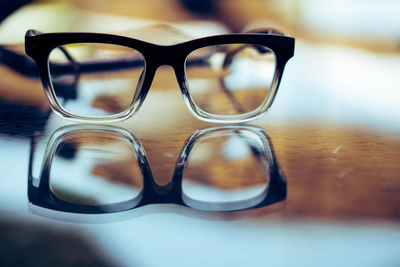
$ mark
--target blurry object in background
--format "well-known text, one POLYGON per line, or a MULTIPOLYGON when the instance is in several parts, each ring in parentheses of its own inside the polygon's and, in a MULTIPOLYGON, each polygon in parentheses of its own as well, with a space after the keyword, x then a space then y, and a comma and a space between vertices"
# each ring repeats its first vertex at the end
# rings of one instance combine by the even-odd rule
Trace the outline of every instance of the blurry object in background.
POLYGON ((204 0, 200 1, 196 0, 182 0, 180 1, 185 8, 194 13, 202 15, 212 15, 215 11, 215 0, 204 0))
POLYGON ((41 88, 38 72, 34 62, 21 51, 22 46, 0 46, 0 74, 3 78, 0 84, 0 101, 5 102, 10 104, 34 107, 43 112, 47 111, 49 107, 41 88))
POLYGON ((0 26, 0 44, 15 45, 23 44, 24 38, 24 33, 31 27, 45 31, 54 28, 58 29, 60 31, 66 31, 75 25, 77 27, 84 25, 87 21, 85 19, 85 15, 78 11, 74 6, 67 2, 57 1, 34 1, 34 3, 22 7, 5 19, 0 26))
MULTIPOLYGON (((150 24, 143 27, 138 28, 130 30, 124 33, 130 37, 135 38, 149 42, 152 42, 156 44, 165 45, 170 45, 187 41, 194 38, 193 32, 189 31, 190 25, 187 29, 184 25, 186 24, 181 25, 161 23, 156 23, 154 24, 150 24)), ((207 26, 203 24, 204 27, 207 26)))
MULTIPOLYGON (((165 24, 172 25, 182 31, 190 33, 190 38, 216 34, 227 33, 226 27, 216 21, 204 20, 193 20, 195 17, 186 12, 187 15, 180 16, 185 12, 184 8, 180 7, 176 1, 173 5, 171 1, 155 1, 147 2, 131 0, 127 1, 122 0, 112 1, 71 1, 55 0, 53 1, 39 1, 21 8, 7 18, 0 26, 0 44, 22 44, 24 41, 24 35, 28 29, 36 29, 45 32, 95 32, 110 33, 130 36, 135 38, 149 40, 156 43, 168 44, 170 30, 166 30, 165 24), (162 29, 162 32, 157 32, 154 28, 162 29), (152 25, 165 25, 162 27, 155 27, 152 25)), ((185 41, 181 38, 178 42, 185 41)))
POLYGON ((36 3, 16 12, 15 16, 8 19, 0 29, 0 41, 15 39, 18 33, 20 44, 23 33, 30 28, 36 28, 47 32, 52 31, 85 31, 110 32, 111 27, 115 33, 142 27, 150 23, 193 23, 199 21, 211 23, 203 31, 211 30, 214 26, 219 32, 224 26, 232 32, 241 32, 247 29, 257 27, 277 27, 298 38, 319 42, 327 42, 383 51, 399 51, 400 2, 396 0, 369 1, 355 0, 251 0, 247 1, 237 0, 209 0, 205 1, 187 0, 154 0, 150 1, 130 0, 107 1, 103 0, 88 0, 84 1, 74 0, 56 0, 36 3))
POLYGON ((235 211, 265 207, 286 199, 286 182, 277 162, 270 140, 262 129, 248 126, 231 126, 198 130, 189 137, 176 163, 174 174, 171 181, 165 185, 160 185, 155 182, 145 153, 140 141, 124 129, 106 126, 74 126, 60 128, 51 136, 42 160, 43 149, 36 140, 32 142, 28 184, 28 197, 32 205, 52 210, 74 213, 97 214, 119 212, 151 204, 170 203, 207 211, 235 211))
POLYGON ((48 116, 49 106, 42 91, 38 74, 37 69, 33 61, 25 55, 19 52, 20 47, 16 46, 0 46, 0 74, 3 77, 0 84, 0 132, 9 135, 30 136, 36 131, 43 131, 48 116))
MULTIPOLYGON (((9 135, 30 136, 36 131, 43 131, 48 115, 46 111, 49 105, 44 101, 43 93, 39 91, 35 91, 34 87, 40 88, 38 79, 34 80, 31 78, 38 78, 36 66, 28 63, 34 63, 22 54, 12 49, 18 50, 18 47, 12 47, 0 46, 0 74, 2 78, 0 85, 0 133, 9 135), (29 70, 25 78, 20 75, 27 67, 29 70)), ((16 10, 33 1, 27 0, 18 0, 14 1, 0 1, 0 23, 16 10)))
POLYGON ((371 0, 367 1, 357 0, 338 0, 334 1, 324 0, 304 0, 298 3, 299 10, 298 15, 299 24, 301 33, 307 37, 316 40, 324 40, 341 44, 355 46, 382 51, 400 51, 400 2, 396 0, 371 0))
MULTIPOLYGON (((177 22, 198 19, 199 16, 194 15, 182 6, 180 1, 174 0, 153 0, 149 1, 135 0, 119 0, 115 1, 101 0, 91 0, 87 1, 73 0, 55 0, 58 2, 66 2, 76 7, 80 10, 101 13, 107 13, 122 17, 127 17, 163 22, 177 22)), ((203 0, 198 2, 202 4, 203 0)))
POLYGON ((15 0, 11 1, 7 0, 0 0, 0 7, 1 5, 0 14, 0 23, 7 17, 19 8, 33 1, 34 0, 15 0))
POLYGON ((37 69, 34 63, 34 61, 25 55, 24 51, 17 51, 22 50, 20 46, 15 45, 11 46, 4 45, 0 47, 0 63, 1 63, 11 70, 16 72, 29 78, 38 78, 39 74, 37 69))
POLYGON ((19 103, 15 103, 5 102, 0 100, 0 134, 4 134, 8 135, 24 137, 26 138, 44 130, 48 117, 49 113, 42 110, 37 107, 29 105, 20 105, 19 103))
POLYGON ((294 38, 268 31, 260 31, 249 33, 212 36, 168 46, 162 46, 122 36, 93 33, 54 33, 42 34, 34 30, 29 30, 26 34, 25 51, 37 64, 45 91, 52 109, 59 115, 68 119, 92 123, 115 122, 126 119, 139 110, 149 90, 156 71, 162 65, 172 66, 188 109, 199 119, 215 122, 243 122, 256 119, 265 114, 275 98, 286 62, 294 55, 294 38), (73 90, 77 91, 75 99, 64 98, 65 81, 71 81, 73 90), (189 71, 194 67, 199 67, 196 75, 189 71))
POLYGON ((59 227, 50 227, 24 221, 6 221, 0 220, 0 266, 40 266, 44 267, 51 266, 69 267, 76 266, 115 266, 115 263, 105 257, 99 247, 90 242, 88 237, 72 230, 66 230, 59 227))
POLYGON ((1 81, 0 86, 0 132, 9 135, 30 136, 36 131, 43 131, 48 116, 49 106, 41 89, 40 82, 38 75, 37 69, 33 61, 17 50, 21 47, 11 46, 0 46, 0 74, 4 77, 1 81))
POLYGON ((394 52, 400 50, 400 2, 396 0, 372 0, 368 1, 358 0, 273 0, 253 0, 249 1, 233 0, 229 1, 215 0, 213 6, 214 17, 234 31, 241 31, 246 28, 264 26, 273 27, 277 26, 297 38, 325 43, 326 42, 352 46, 384 52, 394 52))

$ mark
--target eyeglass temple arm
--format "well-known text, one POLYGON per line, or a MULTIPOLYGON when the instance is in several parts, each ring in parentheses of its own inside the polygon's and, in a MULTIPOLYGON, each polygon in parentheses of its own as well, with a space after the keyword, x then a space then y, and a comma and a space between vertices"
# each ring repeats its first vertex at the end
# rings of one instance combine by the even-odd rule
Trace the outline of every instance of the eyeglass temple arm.
POLYGON ((3 46, 0 46, 0 62, 7 66, 13 70, 23 75, 31 78, 35 78, 39 76, 38 71, 34 62, 26 56, 8 49, 3 46))
POLYGON ((67 51, 64 47, 61 46, 57 48, 60 49, 65 56, 70 62, 76 73, 79 74, 80 69, 79 65, 67 51))
MULTIPOLYGON (((230 65, 235 54, 239 52, 245 48, 250 46, 251 47, 255 48, 258 52, 263 54, 267 53, 271 53, 271 51, 265 47, 260 45, 248 44, 243 44, 243 45, 229 52, 225 58, 224 65, 222 66, 230 65)), ((276 35, 286 35, 281 32, 277 30, 270 28, 261 28, 257 29, 253 29, 245 32, 248 33, 255 33, 271 35, 271 34, 276 35)))
MULTIPOLYGON (((10 49, 8 49, 4 46, 0 46, 0 61, 6 65, 13 70, 27 77, 34 78, 38 77, 38 73, 35 62, 28 57, 22 54, 15 52, 10 49)), ((80 72, 79 71, 79 65, 75 59, 69 54, 65 48, 59 46, 59 48, 65 56, 70 62, 76 73, 80 72)), ((35 30, 31 30, 26 34, 33 35, 40 34, 40 32, 35 30)))
MULTIPOLYGON (((242 50, 247 47, 252 47, 256 49, 259 53, 263 54, 267 53, 271 53, 272 52, 263 46, 256 45, 250 44, 243 44, 237 48, 230 51, 226 51, 226 55, 223 64, 223 68, 229 67, 231 64, 235 55, 242 50)), ((242 113, 246 112, 245 111, 230 90, 226 86, 223 78, 220 78, 220 80, 221 90, 225 93, 232 103, 237 112, 242 113)), ((253 29, 249 31, 245 32, 248 33, 272 34, 284 35, 283 33, 277 30, 270 28, 261 28, 257 29, 253 29)))

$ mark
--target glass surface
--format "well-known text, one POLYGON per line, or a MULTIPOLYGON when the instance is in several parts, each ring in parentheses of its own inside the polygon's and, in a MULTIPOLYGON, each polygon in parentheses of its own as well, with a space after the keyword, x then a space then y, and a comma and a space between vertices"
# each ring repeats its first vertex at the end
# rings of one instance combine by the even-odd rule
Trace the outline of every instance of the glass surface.
POLYGON ((136 154, 128 140, 117 134, 104 131, 90 132, 92 131, 83 131, 81 132, 72 132, 58 145, 50 167, 50 187, 53 193, 59 198, 70 203, 88 205, 99 205, 112 204, 133 199, 140 193, 143 187, 143 180, 136 154))
POLYGON ((195 104, 204 112, 216 115, 234 115, 243 114, 255 111, 263 105, 270 95, 276 64, 276 59, 274 53, 266 47, 258 45, 246 44, 226 44, 203 47, 190 53, 186 61, 186 74, 188 90, 195 104))
POLYGON ((138 86, 140 78, 144 76, 145 66, 145 61, 142 55, 136 50, 118 45, 90 43, 78 43, 65 45, 52 50, 49 56, 49 67, 50 77, 55 95, 60 106, 67 112, 76 115, 90 117, 105 117, 122 113, 129 108, 134 101, 138 94, 138 86))
MULTIPOLYGON (((186 204, 192 206, 193 201, 207 202, 215 208, 215 204, 226 204, 249 200, 258 197, 267 189, 269 181, 269 166, 268 161, 265 157, 266 153, 264 143, 256 133, 246 130, 224 130, 224 131, 213 133, 195 143, 189 155, 183 172, 182 187, 186 204)), ((252 206, 257 203, 250 202, 247 204, 252 206)), ((203 204, 203 208, 207 208, 203 204)))

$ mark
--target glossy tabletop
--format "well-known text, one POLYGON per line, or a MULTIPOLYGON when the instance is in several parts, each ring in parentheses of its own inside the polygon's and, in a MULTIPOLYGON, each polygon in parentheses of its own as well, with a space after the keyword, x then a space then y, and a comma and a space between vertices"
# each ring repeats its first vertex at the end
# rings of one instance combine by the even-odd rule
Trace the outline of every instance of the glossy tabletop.
POLYGON ((4 65, 0 65, 0 203, 0 236, 4 236, 3 247, 10 257, 20 255, 19 263, 47 262, 38 256, 45 251, 52 251, 55 262, 62 260, 73 265, 75 258, 97 265, 144 266, 244 266, 310 266, 397 266, 400 262, 400 129, 399 83, 400 56, 383 54, 332 45, 317 45, 300 39, 296 41, 295 57, 288 62, 275 102, 264 117, 247 124, 223 124, 203 122, 194 117, 186 108, 172 69, 167 67, 158 69, 150 91, 139 112, 126 121, 105 125, 77 124, 59 117, 50 111, 39 79, 23 77, 4 65), (60 184, 39 189, 40 177, 60 184), (101 201, 120 203, 115 206, 105 206, 101 201), (83 182, 75 184, 74 179, 90 177, 83 182), (93 203, 100 206, 96 209, 86 208, 93 203), (66 248, 70 251, 69 257, 62 254, 66 248), (78 205, 68 205, 72 201, 79 201, 78 205))

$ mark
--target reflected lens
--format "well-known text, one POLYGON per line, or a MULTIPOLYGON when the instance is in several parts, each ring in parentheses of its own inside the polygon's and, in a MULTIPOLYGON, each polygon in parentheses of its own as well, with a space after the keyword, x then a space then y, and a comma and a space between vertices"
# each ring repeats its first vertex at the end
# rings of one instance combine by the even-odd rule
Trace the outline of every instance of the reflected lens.
POLYGON ((120 134, 103 131, 83 131, 70 133, 58 145, 50 167, 50 187, 53 193, 60 199, 74 204, 87 205, 102 205, 113 204, 134 199, 139 195, 143 187, 143 180, 141 171, 136 154, 129 141, 120 134))
POLYGON ((90 43, 77 43, 64 45, 52 50, 49 56, 49 63, 50 78, 56 99, 59 104, 65 111, 74 115, 97 118, 96 117, 102 118, 120 114, 125 111, 133 104, 137 97, 140 89, 140 80, 143 78, 145 69, 145 61, 142 55, 136 50, 118 45, 90 43))
POLYGON ((266 103, 271 93, 276 64, 275 54, 268 48, 264 46, 253 44, 224 44, 220 45, 209 46, 198 49, 189 54, 186 61, 186 68, 187 86, 192 99, 198 108, 203 112, 215 115, 231 116, 261 111, 264 103, 266 103))
POLYGON ((195 143, 190 152, 183 173, 182 188, 185 203, 193 208, 209 210, 219 210, 219 211, 240 209, 252 207, 260 202, 263 195, 267 191, 269 180, 269 162, 265 157, 265 150, 264 143, 256 133, 248 130, 237 130, 224 130, 213 133, 195 143))

